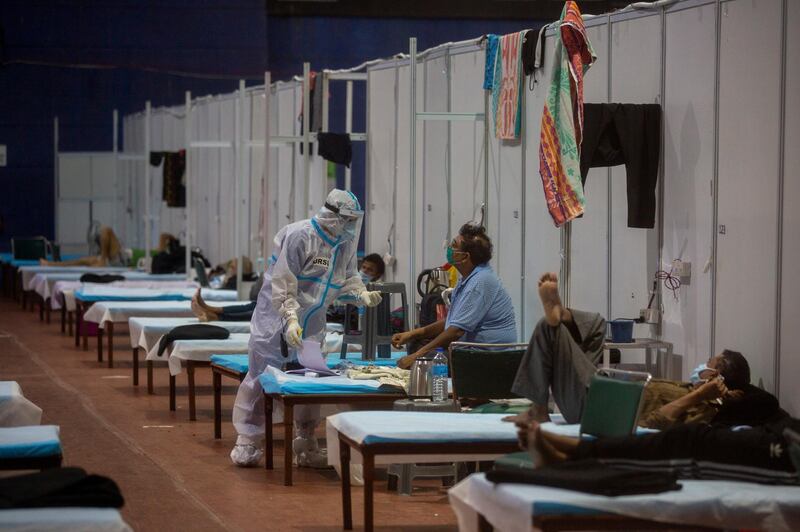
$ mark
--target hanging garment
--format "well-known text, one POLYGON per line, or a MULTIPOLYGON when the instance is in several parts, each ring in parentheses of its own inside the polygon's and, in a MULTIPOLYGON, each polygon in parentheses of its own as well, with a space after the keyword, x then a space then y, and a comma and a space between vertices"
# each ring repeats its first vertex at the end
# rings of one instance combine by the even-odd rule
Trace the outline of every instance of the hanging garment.
POLYGON ((495 64, 497 55, 499 36, 493 34, 489 34, 486 36, 485 63, 485 67, 483 89, 492 91, 494 82, 495 64))
POLYGON ((499 139, 515 139, 519 137, 521 125, 521 104, 523 75, 521 71, 522 65, 522 42, 524 38, 525 32, 517 32, 500 37, 498 46, 492 90, 492 109, 495 120, 495 136, 499 139))
POLYGON ((580 153, 583 128, 583 76, 596 58, 587 36, 579 9, 573 0, 565 4, 559 24, 559 38, 556 42, 551 84, 542 115, 540 138, 540 173, 548 209, 557 228, 584 212, 585 201, 580 173, 580 153))
POLYGON ((186 207, 185 183, 184 178, 186 163, 186 153, 184 149, 177 152, 150 152, 150 164, 153 166, 161 166, 163 162, 162 174, 163 176, 162 195, 162 199, 166 202, 168 207, 186 207))
POLYGON ((349 168, 352 160, 352 143, 349 134, 331 133, 318 133, 317 139, 318 145, 318 155, 329 161, 339 164, 344 165, 349 168))
POLYGON ((531 76, 529 83, 529 88, 532 92, 538 82, 536 78, 537 72, 543 67, 543 61, 545 42, 544 36, 549 25, 545 25, 540 28, 538 34, 531 30, 527 31, 524 40, 522 53, 523 71, 526 76, 531 76))
POLYGON ((628 211, 628 228, 653 228, 655 223, 656 201, 655 191, 659 170, 661 127, 661 109, 659 104, 616 104, 585 104, 584 109, 584 130, 580 161, 582 181, 585 182, 589 168, 615 166, 624 164, 626 168, 628 211))

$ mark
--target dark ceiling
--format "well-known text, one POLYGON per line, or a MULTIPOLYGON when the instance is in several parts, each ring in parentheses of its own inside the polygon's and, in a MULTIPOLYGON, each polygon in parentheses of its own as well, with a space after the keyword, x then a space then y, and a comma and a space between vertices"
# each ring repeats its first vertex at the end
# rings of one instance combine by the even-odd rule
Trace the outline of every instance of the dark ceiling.
MULTIPOLYGON (((564 4, 564 0, 266 0, 268 16, 300 16, 402 18, 443 18, 452 19, 467 18, 490 19, 551 20, 558 19, 564 4)), ((632 1, 590 0, 581 0, 579 6, 583 13, 600 14, 624 7, 632 1)))

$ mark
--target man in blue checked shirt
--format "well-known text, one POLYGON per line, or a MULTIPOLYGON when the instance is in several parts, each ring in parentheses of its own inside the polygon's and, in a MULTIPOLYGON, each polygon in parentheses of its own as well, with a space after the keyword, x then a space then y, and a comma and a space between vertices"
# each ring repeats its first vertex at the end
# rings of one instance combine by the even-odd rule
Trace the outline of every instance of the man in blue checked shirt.
POLYGON ((510 297, 503 287, 500 280, 488 264, 492 257, 492 244, 483 227, 473 223, 468 223, 462 226, 457 237, 452 241, 447 250, 447 260, 462 276, 450 295, 451 303, 447 318, 423 327, 393 335, 392 342, 396 348, 415 340, 430 339, 422 348, 398 361, 398 367, 410 368, 415 359, 439 347, 447 348, 452 341, 463 341, 481 343, 513 343, 517 341, 517 334, 513 304, 510 297))

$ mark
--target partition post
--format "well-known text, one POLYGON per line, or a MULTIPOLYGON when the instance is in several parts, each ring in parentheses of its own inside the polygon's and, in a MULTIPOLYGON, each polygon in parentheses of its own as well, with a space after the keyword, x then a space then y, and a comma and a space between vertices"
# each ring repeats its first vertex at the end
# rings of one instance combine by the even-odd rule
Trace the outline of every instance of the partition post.
MULTIPOLYGON (((271 201, 269 181, 270 171, 270 156, 271 152, 270 143, 271 132, 270 127, 271 83, 271 74, 267 71, 264 75, 264 96, 265 100, 264 105, 265 134, 264 147, 264 163, 262 175, 262 196, 259 211, 263 215, 263 219, 259 219, 259 243, 260 257, 265 260, 268 250, 268 239, 270 238, 269 229, 272 225, 267 221, 271 215, 271 201)), ((259 271, 259 275, 263 275, 265 271, 259 271)))
POLYGON ((242 222, 241 217, 242 191, 242 184, 245 162, 245 156, 247 148, 244 140, 245 136, 244 132, 245 80, 240 80, 236 110, 235 152, 236 156, 235 170, 235 188, 234 192, 235 202, 234 214, 235 218, 234 231, 235 235, 234 244, 234 255, 237 261, 236 280, 237 292, 240 300, 243 289, 242 286, 242 275, 244 266, 241 245, 242 222))
POLYGON ((410 232, 409 237, 410 287, 412 295, 411 302, 409 306, 410 318, 409 324, 413 328, 416 321, 416 313, 415 296, 413 296, 414 289, 416 254, 415 250, 416 242, 416 165, 416 129, 417 109, 416 94, 417 74, 416 69, 417 47, 417 39, 412 36, 409 40, 409 52, 410 100, 409 132, 410 142, 409 149, 410 163, 409 174, 410 178, 409 219, 410 232))
POLYGON ((310 124, 310 62, 303 62, 303 83, 302 87, 303 99, 303 136, 302 140, 303 152, 303 174, 304 178, 303 205, 303 219, 310 217, 309 195, 310 177, 310 134, 309 130, 310 124))
POLYGON ((144 221, 145 231, 145 259, 149 260, 152 246, 151 239, 151 190, 149 156, 151 148, 151 103, 148 99, 145 104, 145 124, 144 153, 145 159, 144 163, 145 171, 145 217, 144 221))
MULTIPOLYGON (((353 81, 349 79, 346 83, 346 126, 345 131, 349 136, 352 132, 352 123, 353 101, 353 81)), ((350 165, 345 167, 345 189, 350 191, 352 185, 351 181, 352 177, 350 165)))
POLYGON ((119 201, 118 164, 118 128, 119 120, 118 109, 113 109, 113 117, 112 148, 114 160, 113 175, 114 189, 114 197, 113 202, 114 206, 113 213, 113 228, 119 235, 120 229, 118 225, 118 212, 120 209, 117 203, 119 201))
POLYGON ((193 187, 191 169, 191 107, 191 91, 185 91, 185 116, 184 120, 185 136, 185 195, 186 199, 185 218, 185 267, 187 278, 191 278, 191 266, 192 228, 191 223, 193 211, 192 207, 193 195, 192 197, 193 187))

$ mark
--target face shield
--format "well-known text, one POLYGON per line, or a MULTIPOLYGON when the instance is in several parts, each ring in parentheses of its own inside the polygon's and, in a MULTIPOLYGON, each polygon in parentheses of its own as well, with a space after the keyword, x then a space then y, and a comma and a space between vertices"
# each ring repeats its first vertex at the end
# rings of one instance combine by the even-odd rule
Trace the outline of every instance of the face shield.
POLYGON ((352 192, 334 189, 329 195, 317 218, 322 226, 326 228, 331 235, 344 241, 355 241, 359 239, 364 213, 352 192))

